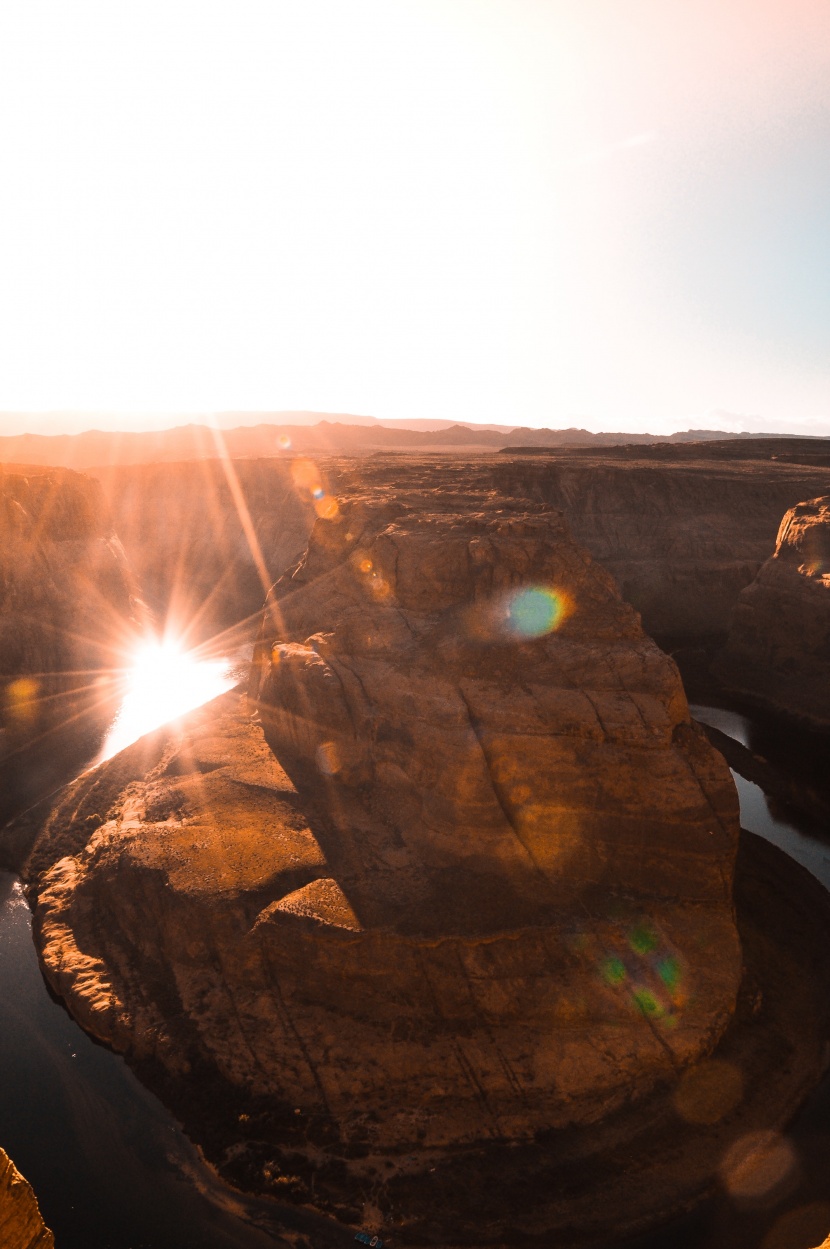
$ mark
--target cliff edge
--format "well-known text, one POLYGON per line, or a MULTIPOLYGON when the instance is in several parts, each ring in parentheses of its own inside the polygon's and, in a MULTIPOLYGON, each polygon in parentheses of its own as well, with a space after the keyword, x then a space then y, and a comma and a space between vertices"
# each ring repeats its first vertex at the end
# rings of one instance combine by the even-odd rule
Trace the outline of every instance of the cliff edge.
POLYGON ((53 1233, 43 1223, 35 1194, 31 1186, 20 1173, 6 1153, 0 1148, 0 1243, 4 1249, 54 1249, 53 1233))
POLYGON ((830 727, 830 494, 798 504, 783 516, 773 555, 763 565, 753 583, 743 591, 736 606, 727 643, 712 668, 716 676, 729 688, 775 710, 783 711, 825 729, 830 727))

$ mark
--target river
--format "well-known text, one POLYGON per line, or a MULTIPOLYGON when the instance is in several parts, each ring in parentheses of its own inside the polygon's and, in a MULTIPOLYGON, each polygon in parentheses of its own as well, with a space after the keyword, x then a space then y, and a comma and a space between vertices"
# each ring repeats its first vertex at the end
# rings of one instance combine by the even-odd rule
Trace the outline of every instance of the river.
MULTIPOLYGON (((35 1188, 46 1223, 55 1231, 57 1249, 270 1249, 277 1245, 320 1249, 353 1243, 353 1233, 311 1213, 236 1194, 219 1182, 160 1102, 144 1088, 123 1060, 86 1036, 50 994, 42 978, 30 934, 30 914, 16 877, 7 872, 0 875, 0 1142, 35 1188)), ((775 843, 830 888, 830 846, 789 820, 772 814, 760 788, 736 775, 743 826, 775 843)), ((637 1241, 639 1249, 706 1249, 727 1244, 705 1209, 680 1224, 637 1241)), ((692 714, 747 745, 752 745, 753 722, 744 714, 695 704, 692 714)), ((817 1122, 826 1121, 830 1107, 830 1082, 824 1082, 794 1126, 795 1138, 814 1139, 817 1122)), ((814 1183, 803 1199, 815 1203, 814 1183)))

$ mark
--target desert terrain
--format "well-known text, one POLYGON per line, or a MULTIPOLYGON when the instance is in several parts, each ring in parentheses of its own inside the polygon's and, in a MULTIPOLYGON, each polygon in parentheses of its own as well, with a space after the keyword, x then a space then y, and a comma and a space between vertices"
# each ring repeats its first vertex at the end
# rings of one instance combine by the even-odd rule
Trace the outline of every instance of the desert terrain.
MULTIPOLYGON (((769 1163, 770 1144, 740 1160, 741 1141, 777 1141, 824 1073, 830 1041, 825 947, 830 916, 825 890, 781 851, 742 829, 732 767, 817 827, 829 809, 815 757, 830 723, 827 683, 830 461, 821 439, 740 439, 455 451, 222 457, 75 469, 6 464, 0 477, 4 507, 4 866, 23 876, 44 976, 85 1032, 120 1053, 176 1115, 227 1184, 321 1219, 307 1237, 364 1228, 393 1245, 610 1245, 714 1201, 769 1163), (129 647, 170 622, 205 656, 252 645, 234 688, 83 771, 110 717, 129 647), (784 747, 763 757, 689 712, 690 698, 753 710, 807 745, 795 770, 784 747)), ((733 1209, 717 1234, 750 1245, 733 1209)), ((784 1163, 764 1208, 789 1200, 784 1163)))

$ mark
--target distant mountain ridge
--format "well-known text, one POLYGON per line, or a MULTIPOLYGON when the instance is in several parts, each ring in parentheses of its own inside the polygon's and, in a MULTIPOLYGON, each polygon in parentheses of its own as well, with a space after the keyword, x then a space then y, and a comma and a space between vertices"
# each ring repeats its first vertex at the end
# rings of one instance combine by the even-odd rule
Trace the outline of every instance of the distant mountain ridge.
MULTIPOLYGON (((80 470, 113 465, 229 458, 268 457, 294 453, 317 454, 369 454, 379 451, 501 450, 510 447, 534 448, 599 447, 633 444, 674 443, 734 439, 736 435, 714 430, 693 430, 667 435, 604 432, 596 434, 577 428, 559 430, 483 426, 424 421, 429 428, 411 428, 395 423, 352 423, 322 419, 315 424, 245 425, 225 430, 201 424, 188 424, 164 430, 124 431, 91 430, 74 434, 24 434, 0 436, 0 462, 65 467, 80 470)), ((747 434, 738 438, 766 437, 747 434)))

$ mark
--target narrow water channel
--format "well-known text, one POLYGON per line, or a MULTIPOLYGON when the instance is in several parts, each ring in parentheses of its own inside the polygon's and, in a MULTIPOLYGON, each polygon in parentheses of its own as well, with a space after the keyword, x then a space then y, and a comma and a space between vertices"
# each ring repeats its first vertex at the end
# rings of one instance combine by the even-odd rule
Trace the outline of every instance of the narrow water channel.
MULTIPOLYGON (((88 1038, 50 994, 41 975, 30 933, 30 914, 16 877, 0 872, 0 1141, 35 1188, 46 1223, 55 1231, 57 1249, 272 1249, 275 1245, 306 1249, 328 1249, 353 1243, 353 1233, 311 1213, 237 1195, 219 1182, 158 1100, 140 1084, 123 1060, 88 1038)), ((830 846, 772 814, 759 787, 737 777, 743 825, 775 843, 830 887, 830 846)), ((644 1249, 706 1249, 728 1243, 714 1239, 704 1212, 640 1241, 644 1249)), ((737 713, 696 704, 691 714, 750 745, 751 722, 737 713)), ((800 1119, 809 1139, 814 1119, 826 1117, 830 1103, 830 1084, 826 1081, 800 1119)))
MULTIPOLYGON (((806 869, 830 891, 830 836, 825 842, 800 828, 798 817, 794 815, 788 820, 785 816, 771 812, 766 796, 760 786, 746 779, 733 770, 732 774, 739 794, 742 826, 774 844, 806 869)), ((701 723, 714 727, 750 749, 756 749, 756 726, 749 716, 719 707, 692 704, 689 709, 693 717, 701 723)))

